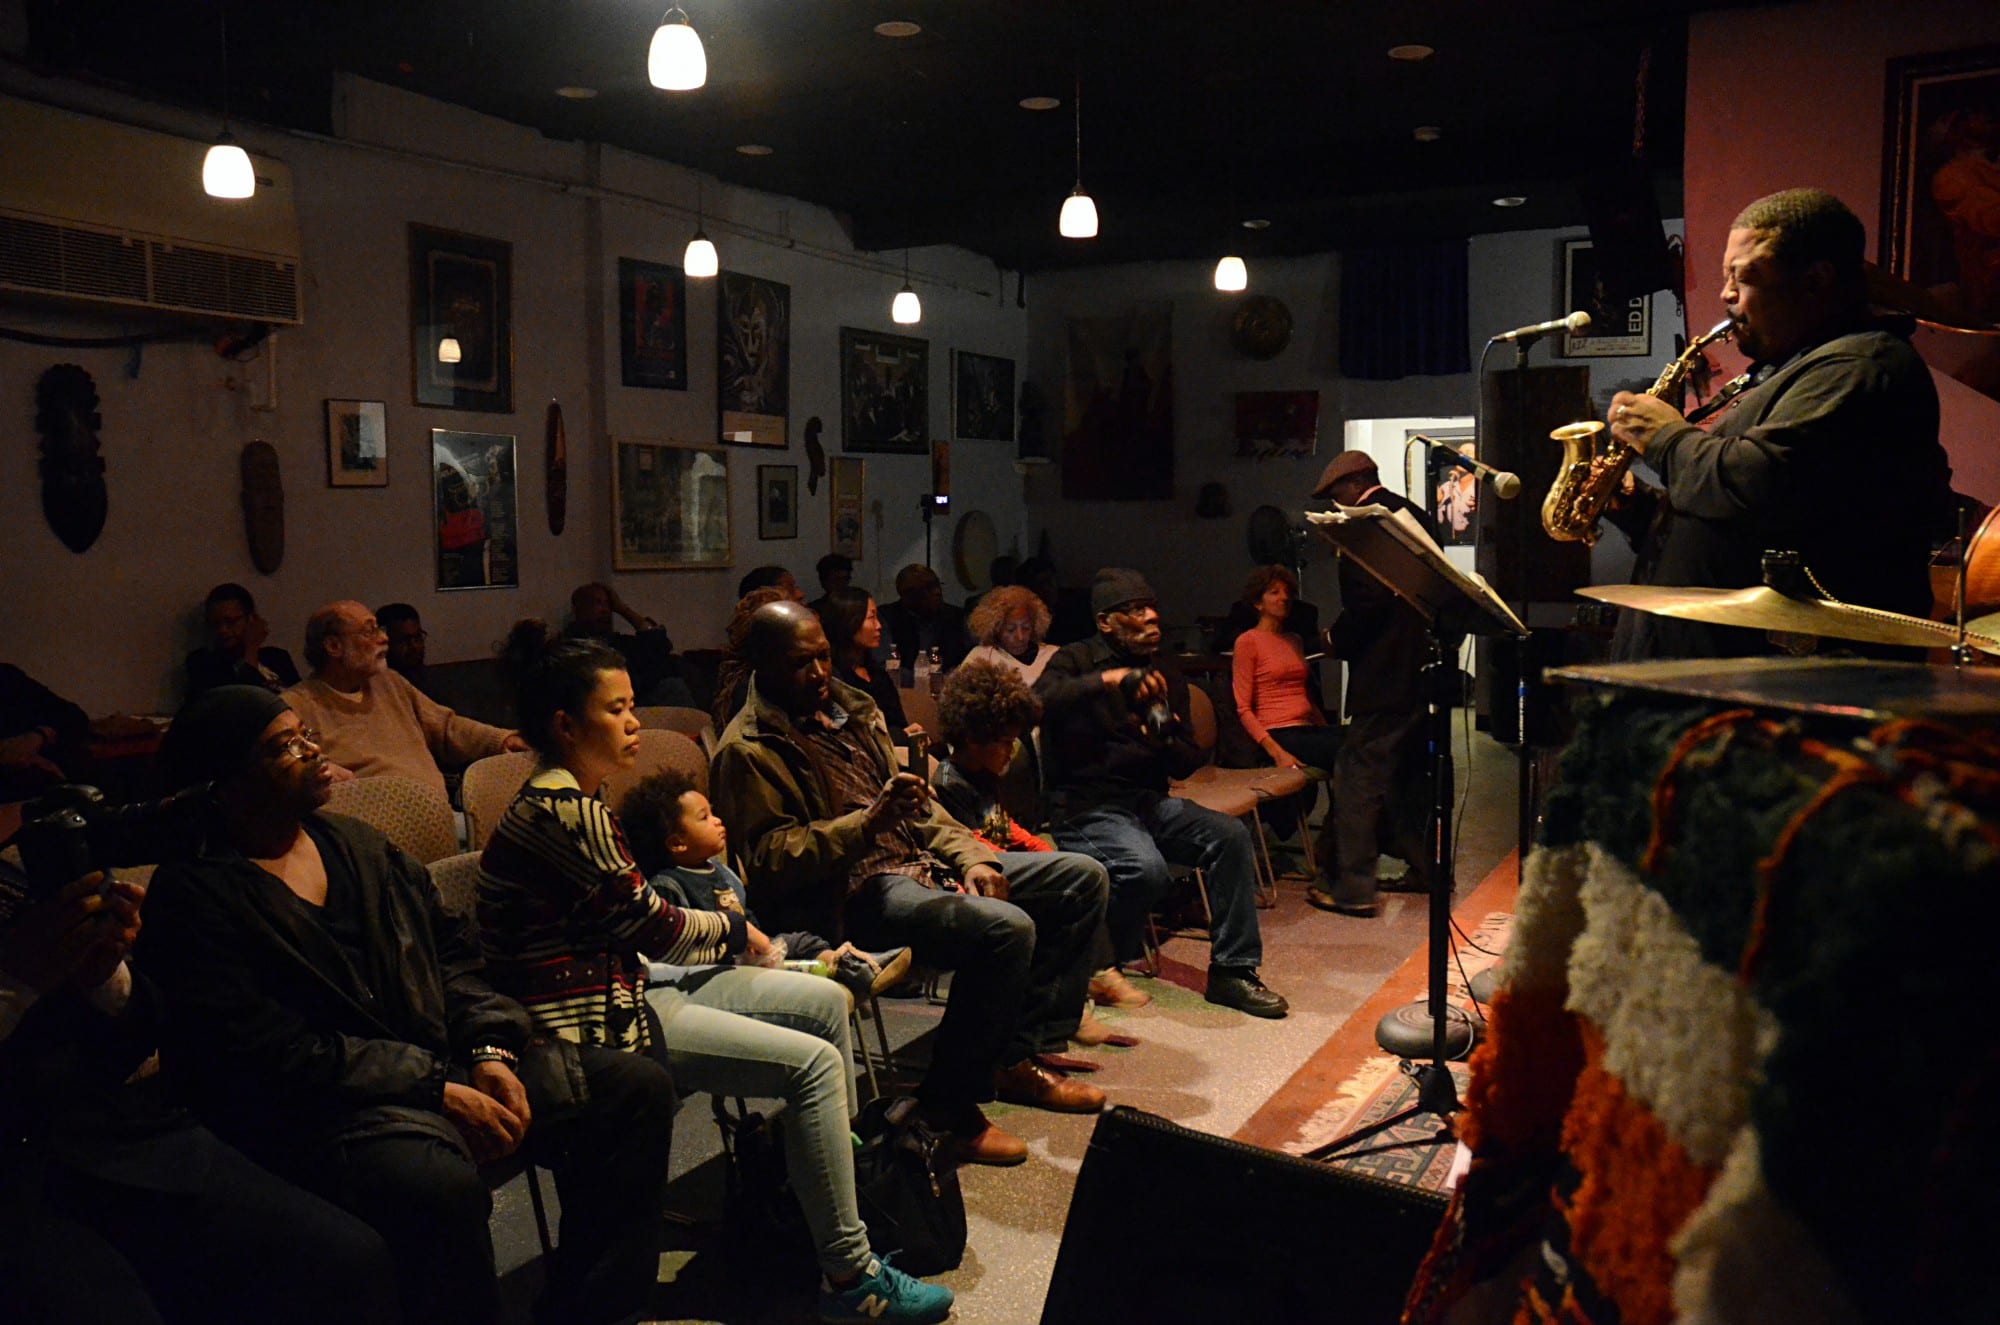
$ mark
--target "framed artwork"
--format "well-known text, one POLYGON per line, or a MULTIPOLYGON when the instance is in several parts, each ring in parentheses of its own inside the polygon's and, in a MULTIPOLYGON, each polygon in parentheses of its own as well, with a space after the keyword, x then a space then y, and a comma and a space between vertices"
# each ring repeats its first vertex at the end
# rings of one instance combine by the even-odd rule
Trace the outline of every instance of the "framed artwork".
POLYGON ((847 327, 840 328, 843 451, 928 455, 928 341, 847 327))
POLYGON ((411 329, 415 404, 467 410, 507 413, 512 411, 511 243, 411 224, 409 230, 411 269, 411 329))
POLYGON ((1599 278, 1593 247, 1588 239, 1561 240, 1561 285, 1557 317, 1566 311, 1580 309, 1590 314, 1591 325, 1581 333, 1564 333, 1561 344, 1561 358, 1649 356, 1651 352, 1650 296, 1641 296, 1619 301, 1607 295, 1599 278))
POLYGON ((624 386, 685 391, 688 387, 685 282, 681 268, 621 257, 618 261, 618 291, 621 379, 624 386))
POLYGON ((1013 442, 1015 435, 1014 406, 1015 363, 1010 359, 960 350, 953 352, 953 431, 956 439, 1013 442))
POLYGON ((434 503, 433 522, 436 587, 440 590, 519 587, 519 579, 515 436, 431 429, 434 503))
POLYGON ((798 538, 799 467, 794 465, 761 465, 757 467, 758 483, 758 537, 767 540, 798 538))
POLYGON ((325 401, 329 485, 335 487, 388 486, 388 460, 386 444, 385 402, 329 399, 325 401))
MULTIPOLYGON (((1425 447, 1427 481, 1431 488, 1431 513, 1442 546, 1470 545, 1474 542, 1480 483, 1479 475, 1447 462, 1435 451, 1425 447)), ((1448 445, 1467 458, 1477 458, 1474 430, 1469 428, 1434 428, 1422 431, 1405 430, 1405 445, 1420 435, 1448 445)))
POLYGON ((863 559, 864 528, 865 461, 858 457, 836 456, 830 458, 830 551, 842 554, 859 563, 863 559))
POLYGON ((1170 304, 1155 304, 1110 317, 1068 319, 1061 480, 1062 495, 1069 500, 1170 500, 1174 494, 1174 424, 1170 304))
POLYGON ((689 569, 727 568, 732 560, 729 514, 729 453, 724 447, 673 442, 614 440, 613 497, 614 568, 620 570, 689 569))
POLYGON ((1319 398, 1317 391, 1278 391, 1274 392, 1238 392, 1235 399, 1235 430, 1238 456, 1262 459, 1277 457, 1310 458, 1316 451, 1319 398))
POLYGON ((776 282, 724 271, 720 274, 717 290, 718 342, 718 402, 720 439, 727 444, 786 448, 789 389, 789 286, 776 282))
POLYGON ((2000 182, 2000 46, 1891 60, 1887 66, 1884 167, 1879 265, 1932 295, 1954 319, 1981 325, 2000 322, 2000 232, 1992 223, 2000 182))

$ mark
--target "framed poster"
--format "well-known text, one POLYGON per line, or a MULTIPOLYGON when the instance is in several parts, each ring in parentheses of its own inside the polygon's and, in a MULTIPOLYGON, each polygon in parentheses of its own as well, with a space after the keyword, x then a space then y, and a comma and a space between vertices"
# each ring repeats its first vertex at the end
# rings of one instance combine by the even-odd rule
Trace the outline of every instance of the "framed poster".
POLYGON ((863 559, 864 532, 865 461, 857 457, 837 456, 830 458, 830 551, 842 554, 859 563, 863 559))
POLYGON ((1887 67, 1880 266, 1931 294, 1968 325, 2000 322, 2000 228, 1994 225, 1994 204, 2000 197, 2000 45, 1892 60, 1887 67))
POLYGON ((512 412, 511 249, 510 243, 411 224, 409 228, 411 271, 410 315, 415 404, 504 413, 512 412))
MULTIPOLYGON (((1477 474, 1447 462, 1435 451, 1425 447, 1427 481, 1431 488, 1431 514, 1442 546, 1471 545, 1474 541, 1481 480, 1477 474)), ((1471 427, 1405 430, 1405 445, 1420 435, 1448 445, 1468 459, 1476 459, 1475 433, 1471 427)))
POLYGON ((1014 403, 1015 364, 1011 359, 965 351, 954 351, 952 383, 954 436, 958 439, 1013 442, 1015 434, 1014 403))
POLYGON ((757 467, 758 483, 758 537, 767 540, 798 538, 798 505, 799 467, 794 465, 761 465, 757 467))
POLYGON ((1068 500, 1170 500, 1174 494, 1174 426, 1171 304, 1141 306, 1121 315, 1068 319, 1063 438, 1061 448, 1061 493, 1068 500))
POLYGON ((724 447, 673 442, 614 440, 613 493, 614 568, 620 570, 688 569, 726 568, 732 560, 729 514, 729 453, 724 447))
POLYGON ((329 399, 325 401, 329 485, 335 487, 364 486, 388 486, 385 403, 378 401, 342 400, 329 399))
POLYGON ((840 330, 843 431, 843 451, 928 455, 928 341, 842 326, 840 330))
POLYGON ((1277 457, 1310 458, 1316 451, 1319 399, 1317 391, 1273 391, 1269 392, 1238 392, 1235 398, 1235 430, 1238 456, 1261 459, 1277 457))
POLYGON ((687 343, 684 275, 681 268, 621 257, 618 261, 618 293, 621 379, 623 386, 686 391, 687 387, 687 343))
POLYGON ((1648 356, 1651 352, 1650 295, 1623 300, 1610 299, 1599 280, 1593 247, 1588 239, 1561 240, 1561 287, 1557 317, 1569 310, 1583 310, 1591 316, 1590 326, 1581 333, 1564 333, 1561 344, 1560 357, 1623 357, 1648 356))
POLYGON ((519 587, 515 436, 432 429, 435 583, 438 590, 519 587))
POLYGON ((781 283, 724 271, 720 274, 717 290, 718 342, 718 402, 720 439, 727 444, 786 448, 789 387, 789 287, 781 283))

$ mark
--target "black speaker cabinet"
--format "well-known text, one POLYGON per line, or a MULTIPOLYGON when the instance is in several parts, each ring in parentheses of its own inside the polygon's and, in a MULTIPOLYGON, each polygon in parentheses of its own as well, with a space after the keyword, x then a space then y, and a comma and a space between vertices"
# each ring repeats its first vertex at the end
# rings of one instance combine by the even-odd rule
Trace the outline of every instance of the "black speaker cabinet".
POLYGON ((1578 542, 1557 542, 1549 537, 1540 524, 1540 510, 1560 467, 1565 448, 1548 435, 1555 428, 1595 417, 1589 394, 1589 369, 1579 366, 1540 366, 1489 372, 1482 385, 1485 434, 1479 445, 1479 458, 1500 470, 1517 473, 1523 486, 1512 500, 1493 499, 1490 485, 1482 485, 1477 513, 1481 523, 1480 571, 1498 594, 1512 605, 1524 602, 1572 602, 1574 589, 1590 583, 1590 551, 1578 542))
POLYGON ((1394 1321, 1446 1207, 1441 1195, 1342 1172, 1326 1165, 1190 1130, 1147 1113, 1119 1106, 1100 1117, 1079 1174, 1045 1306, 1041 1325, 1098 1325, 1102 1323, 1341 1322, 1370 1325, 1394 1321))

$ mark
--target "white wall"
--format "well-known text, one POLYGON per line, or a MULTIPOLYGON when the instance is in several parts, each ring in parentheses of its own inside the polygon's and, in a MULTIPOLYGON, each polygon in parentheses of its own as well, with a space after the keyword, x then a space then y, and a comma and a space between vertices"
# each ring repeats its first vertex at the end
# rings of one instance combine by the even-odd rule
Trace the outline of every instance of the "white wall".
MULTIPOLYGON (((15 439, 0 462, 0 526, 8 530, 7 573, 0 577, 0 653, 94 712, 170 710, 201 597, 212 583, 236 579, 250 586, 279 643, 297 653, 306 614, 331 597, 413 601, 425 617, 436 661, 481 655, 523 614, 562 619, 572 586, 611 573, 606 436, 711 441, 716 430, 714 284, 689 281, 690 391, 654 391, 617 386, 616 258, 678 263, 693 221, 651 202, 693 207, 697 180, 691 172, 615 151, 586 148, 359 79, 337 86, 334 140, 237 126, 248 148, 291 166, 304 245, 306 326, 274 337, 276 408, 266 413, 268 360, 237 364, 198 344, 126 350, 50 349, 0 341, 0 388, 15 439), (510 241, 513 246, 514 413, 487 414, 412 406, 408 337, 407 225, 412 221, 510 241), (432 591, 428 431, 435 426, 517 435, 522 581, 519 590, 432 591), (111 515, 98 544, 80 556, 60 545, 40 514, 33 417, 35 380, 54 362, 81 363, 98 382, 111 515), (385 400, 390 436, 389 487, 331 490, 326 479, 323 401, 328 397, 385 400), (253 437, 270 441, 281 457, 286 493, 286 560, 267 578, 251 567, 240 514, 237 454, 253 437), (547 532, 542 473, 542 415, 551 398, 562 402, 570 448, 568 529, 559 539, 547 532)), ((840 451, 839 326, 894 330, 887 307, 901 280, 901 255, 857 255, 824 209, 705 181, 705 203, 724 268, 787 282, 792 296, 791 408, 787 449, 731 448, 733 569, 619 575, 619 591, 690 647, 718 645, 741 570, 775 560, 812 588, 812 562, 828 548, 828 484, 805 496, 804 421, 818 414, 829 454, 840 451), (756 536, 755 469, 760 462, 801 466, 800 538, 761 544, 756 536)), ((1026 317, 1001 295, 1001 272, 969 252, 932 248, 911 254, 931 353, 931 435, 949 436, 948 352, 955 346, 1025 360, 1026 317)), ((869 456, 867 558, 857 582, 882 586, 924 546, 917 496, 930 485, 927 458, 869 456)), ((1023 504, 1009 446, 964 442, 953 447, 956 510, 986 509, 1006 545, 1021 527, 1023 504)), ((0 67, 0 90, 197 138, 214 130, 198 116, 0 67)), ((0 302, 0 325, 75 336, 135 330, 129 319, 39 312, 0 302)), ((935 562, 948 568, 952 521, 938 522, 935 562)))

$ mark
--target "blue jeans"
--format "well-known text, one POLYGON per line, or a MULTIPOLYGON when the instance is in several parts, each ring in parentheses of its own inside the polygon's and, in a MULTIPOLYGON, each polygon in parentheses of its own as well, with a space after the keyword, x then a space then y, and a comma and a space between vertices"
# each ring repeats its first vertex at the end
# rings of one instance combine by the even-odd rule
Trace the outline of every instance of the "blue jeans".
POLYGON ((1201 868, 1205 874, 1211 910, 1211 965, 1252 969, 1261 963, 1261 935, 1255 907, 1256 867, 1250 835, 1244 822, 1179 798, 1161 797, 1136 809, 1103 804, 1069 815, 1055 827, 1056 843, 1065 849, 1085 853, 1102 862, 1111 876, 1111 898, 1106 917, 1114 958, 1122 963, 1141 957, 1146 918, 1170 890, 1169 862, 1201 868))

